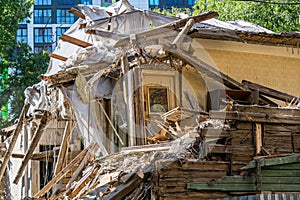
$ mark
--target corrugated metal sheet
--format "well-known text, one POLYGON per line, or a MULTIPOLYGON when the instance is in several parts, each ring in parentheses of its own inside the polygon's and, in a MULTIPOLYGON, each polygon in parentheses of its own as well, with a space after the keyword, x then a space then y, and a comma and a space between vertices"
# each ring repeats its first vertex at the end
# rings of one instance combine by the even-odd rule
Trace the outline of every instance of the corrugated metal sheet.
POLYGON ((279 194, 261 194, 246 196, 235 197, 229 198, 224 198, 210 199, 213 200, 300 200, 300 193, 283 193, 279 194))

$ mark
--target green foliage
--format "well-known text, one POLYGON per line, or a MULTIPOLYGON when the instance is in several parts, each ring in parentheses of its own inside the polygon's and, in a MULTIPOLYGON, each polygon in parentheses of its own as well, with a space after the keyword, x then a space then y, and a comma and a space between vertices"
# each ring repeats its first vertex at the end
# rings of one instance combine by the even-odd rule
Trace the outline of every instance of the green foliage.
POLYGON ((193 15, 197 15, 203 12, 211 10, 219 13, 219 19, 225 21, 241 19, 247 21, 254 23, 276 32, 282 32, 299 31, 299 20, 298 14, 300 11, 300 4, 295 5, 281 4, 273 4, 260 2, 246 1, 222 0, 199 0, 195 3, 193 15))
POLYGON ((48 53, 34 54, 28 45, 20 43, 16 45, 16 35, 18 28, 18 24, 27 17, 30 17, 30 8, 32 7, 34 0, 1 0, 0 3, 0 77, 0 109, 7 111, 9 115, 5 112, 0 115, 0 126, 3 127, 10 125, 18 117, 24 102, 24 92, 25 88, 39 82, 38 75, 45 71, 49 61, 48 53))
POLYGON ((0 35, 1 33, 0 42, 0 57, 1 59, 5 58, 6 59, 11 56, 15 48, 15 42, 16 34, 18 27, 18 23, 22 21, 25 18, 30 16, 30 9, 33 4, 33 0, 1 0, 0 3, 0 35))
POLYGON ((179 13, 184 14, 191 15, 192 13, 190 9, 188 8, 182 8, 172 7, 171 11, 165 10, 161 10, 158 8, 153 8, 152 11, 155 12, 168 16, 170 16, 177 17, 179 13))
POLYGON ((8 79, 2 79, 8 87, 1 91, 0 92, 1 97, 0 102, 0 107, 4 107, 8 101, 9 103, 9 120, 7 121, 1 120, 0 126, 3 127, 10 125, 18 118, 24 103, 25 98, 24 94, 24 90, 29 86, 31 86, 39 82, 38 76, 46 71, 49 61, 48 52, 42 52, 38 54, 33 53, 28 45, 23 43, 17 43, 17 49, 14 55, 9 58, 9 61, 4 59, 0 61, 0 69, 5 68, 9 69, 8 79))

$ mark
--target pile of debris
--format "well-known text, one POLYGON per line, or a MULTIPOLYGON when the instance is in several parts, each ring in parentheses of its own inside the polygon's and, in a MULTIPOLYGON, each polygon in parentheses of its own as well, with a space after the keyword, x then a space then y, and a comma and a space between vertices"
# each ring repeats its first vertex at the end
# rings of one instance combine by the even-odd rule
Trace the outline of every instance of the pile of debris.
POLYGON ((106 9, 90 6, 79 6, 70 11, 80 18, 61 38, 56 49, 51 55, 51 60, 48 71, 39 78, 43 81, 25 90, 26 101, 17 124, 0 131, 5 138, 6 148, 0 170, 0 180, 6 170, 8 187, 15 188, 9 191, 11 196, 23 198, 23 187, 28 197, 53 199, 209 199, 251 195, 268 192, 300 193, 300 177, 300 101, 297 97, 245 80, 240 83, 199 59, 193 53, 191 38, 185 37, 191 28, 199 22, 216 17, 218 13, 210 12, 183 19, 168 17, 147 11, 136 10, 125 0, 123 0, 106 9), (36 173, 28 173, 37 166, 42 174, 41 162, 49 169, 49 162, 53 168, 53 176, 45 175, 49 179, 42 185, 36 173), (45 151, 37 152, 38 145, 46 145, 54 147, 45 151), (281 108, 278 102, 290 104, 281 108), (153 100, 151 94, 156 94, 159 98, 153 100))

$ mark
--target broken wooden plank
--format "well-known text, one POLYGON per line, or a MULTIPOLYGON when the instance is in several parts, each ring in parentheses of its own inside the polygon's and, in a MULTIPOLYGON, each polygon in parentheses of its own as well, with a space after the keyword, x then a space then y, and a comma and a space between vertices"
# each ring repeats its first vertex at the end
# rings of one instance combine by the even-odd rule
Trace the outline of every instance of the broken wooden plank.
POLYGON ((94 152, 98 150, 98 145, 97 145, 89 151, 82 160, 78 167, 77 168, 75 172, 74 172, 72 177, 67 184, 66 187, 67 191, 71 186, 74 181, 75 181, 82 171, 86 165, 89 159, 93 154, 94 152))
POLYGON ((144 178, 139 177, 136 173, 132 178, 131 176, 131 178, 127 183, 123 183, 121 184, 115 189, 110 193, 102 198, 104 200, 120 200, 122 199, 128 194, 132 191, 142 182, 148 178, 151 174, 151 173, 147 172, 149 173, 144 173, 144 178))
POLYGON ((93 44, 87 42, 76 38, 70 36, 65 34, 62 34, 60 37, 60 39, 66 42, 68 42, 72 44, 77 45, 84 48, 91 46, 93 46, 93 44))
MULTIPOLYGON (((263 106, 255 105, 250 105, 252 106, 246 105, 234 105, 235 111, 246 112, 251 112, 255 113, 256 112, 261 113, 276 114, 289 115, 300 116, 300 109, 294 109, 296 108, 290 109, 292 108, 278 107, 263 106)), ((273 125, 272 126, 273 128, 273 125)))
MULTIPOLYGON (((35 153, 32 155, 31 159, 34 160, 38 160, 45 159, 47 157, 53 157, 53 156, 58 154, 59 150, 52 150, 50 151, 46 151, 35 153)), ((20 154, 14 153, 13 152, 12 157, 17 158, 24 158, 25 156, 24 154, 20 154)))
POLYGON ((49 57, 57 59, 62 61, 66 61, 68 58, 62 56, 52 53, 48 55, 50 56, 49 57))
POLYGON ((186 35, 194 24, 195 22, 195 20, 193 19, 189 19, 182 30, 180 32, 175 39, 172 44, 173 45, 177 46, 181 44, 184 39, 185 36, 186 38, 186 35))
POLYGON ((255 138, 256 151, 256 155, 260 154, 262 149, 262 125, 263 124, 259 123, 254 124, 256 125, 255 138))
POLYGON ((69 198, 74 199, 74 197, 76 197, 79 193, 80 195, 81 190, 85 187, 84 186, 88 184, 91 179, 95 177, 98 172, 99 168, 100 170, 100 165, 96 165, 98 164, 95 165, 80 179, 73 190, 69 195, 68 193, 69 198))
POLYGON ((34 198, 39 198, 41 197, 53 187, 57 182, 61 180, 61 178, 65 176, 73 167, 76 164, 84 157, 89 150, 95 146, 95 144, 90 144, 90 145, 76 156, 68 165, 64 168, 51 180, 39 191, 34 195, 34 198))
POLYGON ((134 153, 148 152, 155 151, 168 151, 170 149, 171 143, 163 143, 161 144, 144 145, 137 146, 125 147, 124 146, 121 150, 121 153, 127 154, 134 153))
POLYGON ((22 110, 16 127, 13 134, 12 139, 10 142, 10 144, 5 154, 0 170, 0 180, 2 180, 2 178, 6 169, 6 167, 8 163, 15 145, 20 132, 22 128, 23 122, 23 121, 30 106, 30 104, 25 104, 22 110))
POLYGON ((77 74, 70 73, 66 72, 61 72, 63 73, 60 73, 48 76, 43 75, 39 76, 39 78, 50 83, 50 86, 48 87, 53 87, 57 85, 64 84, 73 83, 76 78, 77 74))
MULTIPOLYGON (((136 35, 136 37, 137 41, 142 40, 143 42, 146 38, 150 37, 153 38, 153 36, 158 36, 159 34, 159 32, 165 34, 167 29, 178 30, 182 27, 186 25, 187 22, 191 19, 193 19, 195 23, 196 23, 210 19, 218 16, 218 13, 216 12, 210 12, 212 11, 196 16, 193 16, 182 19, 176 20, 178 21, 168 23, 164 25, 160 26, 150 30, 145 31, 136 35)), ((117 48, 126 45, 130 44, 131 39, 129 38, 131 37, 127 37, 127 38, 120 40, 116 43, 114 47, 117 48)))
POLYGON ((1 129, 0 134, 2 136, 8 136, 8 133, 15 130, 17 126, 17 124, 14 124, 14 125, 1 129))
POLYGON ((43 115, 41 119, 38 127, 37 127, 33 137, 29 148, 26 153, 21 165, 13 182, 13 183, 17 184, 22 176, 23 173, 28 163, 28 162, 32 156, 34 151, 37 146, 40 139, 44 130, 44 129, 49 121, 51 115, 48 111, 44 111, 43 115))
POLYGON ((58 155, 57 162, 54 169, 54 175, 58 174, 59 170, 60 172, 62 168, 66 161, 66 152, 67 152, 70 139, 71 129, 71 122, 69 121, 67 121, 65 127, 64 133, 63 134, 63 138, 60 146, 60 150, 58 155))
POLYGON ((289 124, 300 125, 300 116, 284 115, 276 114, 260 113, 244 112, 230 111, 226 112, 222 111, 215 111, 211 110, 210 113, 210 117, 213 119, 222 119, 231 120, 244 121, 260 123, 276 123, 289 124))
POLYGON ((244 81, 243 79, 242 84, 246 85, 249 89, 254 90, 258 90, 260 93, 265 95, 276 99, 279 100, 289 103, 294 100, 296 99, 297 102, 299 103, 299 101, 295 96, 285 93, 279 91, 262 85, 245 80, 244 81))

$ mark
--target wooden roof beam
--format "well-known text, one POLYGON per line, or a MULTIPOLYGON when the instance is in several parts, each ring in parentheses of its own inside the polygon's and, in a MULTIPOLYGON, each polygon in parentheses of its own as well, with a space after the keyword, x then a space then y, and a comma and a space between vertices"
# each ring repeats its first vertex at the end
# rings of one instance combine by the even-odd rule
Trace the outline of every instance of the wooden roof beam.
POLYGON ((85 19, 85 16, 82 12, 77 9, 73 7, 69 10, 69 13, 71 13, 78 17, 82 19, 85 19))
POLYGON ((86 48, 85 47, 93 46, 93 44, 89 43, 79 39, 72 37, 68 35, 62 34, 60 38, 62 40, 70 43, 73 44, 86 48))
POLYGON ((57 59, 62 61, 66 61, 68 58, 55 54, 51 53, 53 54, 49 54, 49 57, 57 59))

